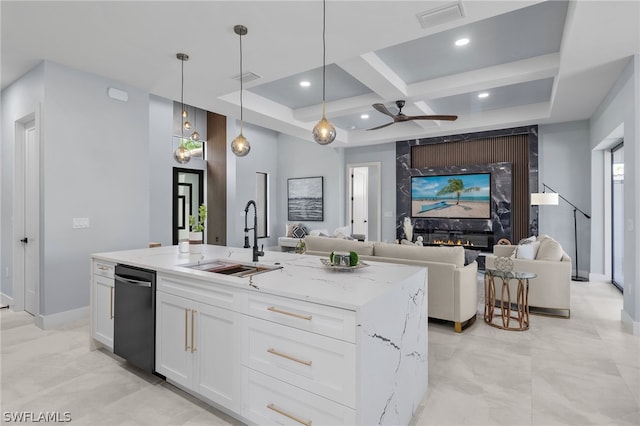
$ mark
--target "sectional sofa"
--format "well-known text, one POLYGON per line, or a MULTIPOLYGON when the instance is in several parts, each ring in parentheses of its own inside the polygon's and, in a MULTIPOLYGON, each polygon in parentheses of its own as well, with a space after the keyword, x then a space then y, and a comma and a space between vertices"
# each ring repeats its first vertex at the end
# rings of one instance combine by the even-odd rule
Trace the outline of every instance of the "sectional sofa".
POLYGON ((305 236, 306 254, 328 257, 332 251, 355 251, 361 259, 366 260, 423 266, 427 268, 428 278, 427 286, 428 290, 428 317, 453 322, 455 331, 458 332, 475 321, 478 301, 477 294, 477 265, 475 261, 465 265, 465 253, 463 247, 423 247, 412 245, 403 245, 378 242, 365 242, 352 240, 314 236, 305 236))

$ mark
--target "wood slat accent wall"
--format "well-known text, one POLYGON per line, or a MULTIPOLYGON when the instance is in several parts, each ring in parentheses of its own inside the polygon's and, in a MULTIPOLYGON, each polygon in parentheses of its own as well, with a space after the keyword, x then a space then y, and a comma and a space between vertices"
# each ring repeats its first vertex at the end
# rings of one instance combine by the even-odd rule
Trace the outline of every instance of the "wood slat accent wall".
POLYGON ((226 151, 227 147, 226 128, 226 117, 212 112, 207 112, 207 198, 208 215, 206 228, 207 236, 207 244, 224 246, 227 244, 226 239, 227 218, 226 207, 226 188, 227 184, 226 173, 226 151))
POLYGON ((513 239, 517 241, 529 235, 529 192, 529 143, 527 134, 517 134, 505 136, 484 138, 480 139, 413 146, 411 150, 411 163, 413 168, 438 167, 481 164, 487 164, 499 162, 512 162, 513 183, 512 204, 512 225, 513 239))

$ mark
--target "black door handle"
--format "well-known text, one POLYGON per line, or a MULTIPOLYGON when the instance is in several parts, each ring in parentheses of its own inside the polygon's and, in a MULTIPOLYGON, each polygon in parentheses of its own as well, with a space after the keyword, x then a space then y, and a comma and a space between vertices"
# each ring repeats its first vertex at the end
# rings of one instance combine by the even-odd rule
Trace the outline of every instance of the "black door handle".
POLYGON ((26 237, 22 239, 19 241, 23 243, 28 243, 28 237, 26 237))

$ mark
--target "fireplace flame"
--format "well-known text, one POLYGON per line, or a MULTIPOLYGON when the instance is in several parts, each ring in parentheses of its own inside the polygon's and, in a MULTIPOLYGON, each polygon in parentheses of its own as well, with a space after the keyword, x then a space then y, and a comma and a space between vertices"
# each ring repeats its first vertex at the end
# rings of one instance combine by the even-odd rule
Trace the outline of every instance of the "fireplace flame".
POLYGON ((463 242, 463 240, 459 239, 455 240, 455 241, 451 239, 446 240, 446 241, 442 239, 434 239, 432 244, 449 245, 458 245, 469 246, 473 246, 474 244, 468 240, 465 241, 467 242, 463 242))

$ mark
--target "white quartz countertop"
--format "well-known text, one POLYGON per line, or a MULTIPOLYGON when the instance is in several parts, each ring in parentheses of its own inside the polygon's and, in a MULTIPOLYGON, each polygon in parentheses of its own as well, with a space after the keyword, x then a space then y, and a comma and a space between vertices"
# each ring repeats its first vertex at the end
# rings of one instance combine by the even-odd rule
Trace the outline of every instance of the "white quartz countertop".
POLYGON ((259 258, 258 265, 273 266, 277 264, 281 269, 242 278, 184 268, 180 265, 217 259, 251 264, 252 254, 251 249, 205 245, 202 254, 188 254, 179 253, 178 246, 169 246, 92 254, 93 259, 125 264, 167 273, 208 281, 215 285, 226 285, 249 290, 334 306, 356 311, 369 302, 394 291, 395 287, 405 279, 417 274, 423 274, 426 278, 426 268, 396 264, 368 261, 364 261, 370 266, 350 271, 339 271, 325 267, 317 256, 266 251, 264 256, 259 258))

